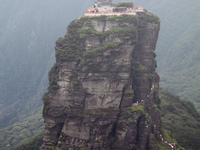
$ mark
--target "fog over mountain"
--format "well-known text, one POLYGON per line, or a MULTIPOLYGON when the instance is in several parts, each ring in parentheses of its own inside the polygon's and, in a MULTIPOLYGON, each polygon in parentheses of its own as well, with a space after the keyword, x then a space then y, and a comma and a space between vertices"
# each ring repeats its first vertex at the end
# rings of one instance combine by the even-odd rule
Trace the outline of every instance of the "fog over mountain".
POLYGON ((42 105, 41 97, 46 89, 48 80, 47 81, 48 72, 54 61, 54 44, 57 38, 63 35, 66 29, 67 24, 74 19, 82 15, 83 9, 81 7, 89 5, 82 4, 77 1, 69 1, 63 0, 58 2, 54 0, 41 0, 43 1, 36 0, 32 1, 22 0, 13 1, 9 0, 7 1, 1 1, 0 9, 2 13, 0 13, 0 20, 1 24, 0 33, 1 40, 0 41, 0 90, 1 91, 0 98, 0 127, 3 127, 9 124, 9 121, 18 116, 36 108, 42 105), (78 11, 74 8, 79 8, 78 11))
POLYGON ((60 37, 65 33, 68 23, 82 15, 84 10, 94 2, 92 1, 85 2, 78 0, 62 0, 58 2, 54 0, 33 0, 35 1, 19 0, 13 1, 9 0, 5 1, 1 0, 0 12, 0 20, 1 24, 0 33, 1 40, 0 41, 0 90, 1 91, 0 98, 0 127, 4 127, 18 120, 19 116, 37 108, 42 105, 41 97, 47 88, 48 81, 47 76, 50 69, 54 62, 54 47, 56 39, 60 37))
MULTIPOLYGON (((65 33, 67 25, 73 20, 81 16, 84 10, 94 2, 93 0, 86 1, 80 0, 13 0, 0 0, 0 61, 0 129, 12 125, 19 120, 22 119, 21 115, 29 114, 30 112, 42 107, 42 97, 48 86, 48 72, 55 62, 54 51, 55 41, 65 33)), ((160 18, 161 22, 161 28, 156 49, 158 69, 157 70, 161 77, 161 87, 193 102, 198 110, 200 110, 200 95, 199 91, 200 77, 200 50, 199 52, 200 44, 200 19, 200 12, 199 10, 200 2, 196 0, 191 1, 181 0, 165 0, 161 1, 155 0, 125 0, 133 3, 138 6, 142 6, 150 12, 152 12, 160 18)), ((115 4, 123 0, 114 0, 115 4)))

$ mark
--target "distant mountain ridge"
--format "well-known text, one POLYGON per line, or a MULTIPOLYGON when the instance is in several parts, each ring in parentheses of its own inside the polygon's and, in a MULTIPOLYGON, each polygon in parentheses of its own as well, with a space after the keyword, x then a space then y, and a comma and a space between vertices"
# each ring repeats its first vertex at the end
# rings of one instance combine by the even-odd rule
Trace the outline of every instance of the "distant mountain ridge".
POLYGON ((157 53, 158 71, 161 77, 161 84, 160 84, 162 88, 170 91, 174 94, 178 95, 193 102, 198 110, 200 109, 200 92, 199 94, 200 88, 200 51, 200 25, 199 27, 200 19, 199 21, 200 13, 199 9, 200 5, 200 2, 196 0, 192 1, 188 1, 184 0, 183 1, 177 0, 172 1, 165 0, 161 2, 155 1, 147 2, 147 6, 144 1, 144 5, 150 10, 160 17, 161 21, 161 29, 157 46, 156 51, 157 53))
MULTIPOLYGON (((41 101, 37 98, 33 98, 33 95, 43 96, 37 92, 45 90, 47 83, 47 76, 45 73, 54 61, 53 56, 53 52, 54 42, 57 37, 59 28, 60 34, 65 29, 67 21, 66 21, 71 15, 78 16, 82 15, 84 9, 90 5, 90 2, 78 3, 72 7, 78 0, 74 1, 56 3, 53 1, 33 1, 28 2, 24 0, 20 1, 13 1, 9 0, 5 2, 2 0, 0 19, 1 23, 0 34, 1 39, 0 44, 0 71, 0 89, 2 93, 0 97, 0 106, 1 110, 0 127, 7 126, 14 116, 22 114, 29 111, 31 104, 31 108, 37 108, 37 106, 41 105, 41 101), (14 112, 6 111, 16 106, 22 109, 12 109, 14 112), (58 20, 66 23, 53 25, 58 20), (23 40, 15 39, 20 36, 25 38, 23 40), (45 38, 49 31, 53 32, 47 36, 49 40, 45 38), (78 11, 73 8, 81 8, 83 11, 78 11), (43 25, 48 26, 45 31, 43 25), (40 66, 44 68, 32 67, 34 66, 40 66), (54 35, 54 39, 49 38, 54 35), (47 41, 43 41, 44 37, 47 41), (27 105, 25 108, 23 104, 27 105), (30 11, 32 15, 29 14, 30 11)), ((199 31, 198 22, 199 14, 197 10, 199 3, 197 0, 191 2, 185 1, 163 1, 161 3, 155 0, 153 1, 143 1, 135 1, 135 5, 141 5, 143 6, 161 18, 161 30, 156 51, 157 51, 158 70, 161 76, 161 87, 190 100, 194 102, 196 107, 199 107, 199 77, 198 75, 200 71, 199 67, 198 36, 199 31), (176 25, 180 23, 180 28, 176 25), (189 41, 193 39, 193 43, 189 41), (182 51, 184 47, 185 52, 182 51), (178 45, 184 45, 181 47, 178 45), (181 36, 182 38, 178 40, 181 36)))
MULTIPOLYGON (((1 11, 0 18, 1 25, 0 32, 0 39, 1 37, 0 46, 0 92, 1 90, 0 99, 0 128, 10 125, 18 120, 19 116, 25 114, 30 111, 32 111, 42 105, 42 96, 47 88, 47 74, 54 61, 54 44, 56 39, 62 35, 60 34, 66 30, 66 24, 76 16, 79 17, 82 11, 78 11, 71 8, 72 1, 60 1, 59 3, 52 0, 45 0, 41 1, 37 0, 32 1, 18 0, 13 1, 9 0, 5 1, 1 0, 0 11, 1 11)), ((75 6, 81 8, 84 6, 77 3, 75 6)), ((78 1, 77 0, 72 2, 74 3, 78 1)))
MULTIPOLYGON (((32 1, 20 0, 0 0, 0 20, 1 24, 0 31, 0 92, 1 90, 0 99, 0 126, 5 127, 12 124, 18 120, 19 116, 42 105, 41 98, 47 86, 47 73, 50 67, 54 62, 54 43, 57 38, 61 36, 70 21, 82 15, 83 12, 92 2, 76 0, 64 1, 43 0, 43 1, 36 0, 32 1), (33 44, 34 45, 30 46, 29 39, 34 35, 41 38, 37 40, 32 40, 33 44), (27 14, 36 14, 38 20, 38 24, 32 22, 32 16, 27 14), (26 44, 18 41, 28 41, 26 44), (29 26, 29 29, 26 30, 25 26, 29 26), (28 31, 24 36, 24 31, 28 31), (42 53, 45 48, 46 52, 42 53), (26 50, 30 47, 29 51, 26 50), (42 45, 37 45, 39 43, 42 45)), ((157 15, 161 20, 161 29, 156 51, 158 55, 156 59, 158 63, 158 71, 161 77, 161 87, 190 100, 199 108, 199 72, 199 53, 198 49, 199 41, 199 28, 198 23, 199 19, 199 0, 190 1, 182 0, 167 1, 169 0, 160 1, 156 0, 134 0, 134 4, 138 6, 142 6, 157 15), (184 53, 181 48, 187 48, 184 53)))

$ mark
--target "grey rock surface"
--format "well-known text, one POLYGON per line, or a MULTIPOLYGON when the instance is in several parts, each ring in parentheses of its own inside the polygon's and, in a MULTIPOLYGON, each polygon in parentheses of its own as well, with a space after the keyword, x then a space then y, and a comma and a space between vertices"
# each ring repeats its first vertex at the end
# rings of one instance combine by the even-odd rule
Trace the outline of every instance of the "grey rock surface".
POLYGON ((157 150, 156 140, 160 140, 161 126, 161 118, 160 118, 158 93, 159 87, 159 77, 155 70, 156 66, 155 55, 154 51, 160 27, 160 23, 148 19, 148 15, 144 13, 133 16, 129 16, 127 20, 121 21, 115 20, 121 17, 110 20, 108 17, 100 18, 84 17, 74 22, 68 28, 68 32, 65 37, 56 42, 56 64, 58 68, 57 74, 51 70, 54 77, 56 89, 50 83, 47 103, 44 104, 43 114, 45 122, 45 132, 44 141, 46 149, 54 149, 58 150, 67 149, 71 150, 80 149, 96 149, 105 150, 109 149, 120 150, 134 150, 138 149, 143 150, 148 149, 153 150, 157 150), (78 51, 76 56, 71 57, 71 50, 74 54, 78 51), (73 49, 72 46, 80 47, 81 50, 73 49), (86 33, 86 26, 90 29, 86 33), (137 103, 138 101, 138 106, 131 106, 137 103), (131 20, 137 20, 134 24, 131 20), (128 33, 129 30, 134 32, 128 33))

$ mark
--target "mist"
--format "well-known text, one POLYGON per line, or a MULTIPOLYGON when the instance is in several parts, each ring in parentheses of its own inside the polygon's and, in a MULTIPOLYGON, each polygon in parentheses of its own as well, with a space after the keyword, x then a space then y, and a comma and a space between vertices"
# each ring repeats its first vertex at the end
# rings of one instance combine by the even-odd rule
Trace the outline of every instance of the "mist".
MULTIPOLYGON (((31 116, 35 110, 42 110, 42 97, 48 86, 48 72, 55 62, 55 49, 54 51, 55 42, 59 37, 63 37, 66 32, 66 28, 71 21, 80 17, 83 15, 83 11, 93 4, 93 0, 84 1, 82 0, 21 0, 0 0, 0 88, 0 130, 8 127, 21 120, 23 115, 31 116)), ((189 2, 185 0, 166 0, 162 1, 154 0, 125 0, 133 3, 137 6, 142 6, 150 12, 152 12, 161 19, 161 29, 156 49, 157 57, 158 71, 161 77, 161 87, 175 94, 192 101, 200 111, 199 89, 200 74, 200 63, 199 59, 200 53, 198 50, 200 46, 199 36, 200 34, 199 20, 200 14, 199 10, 200 3, 196 0, 189 2)), ((114 0, 115 4, 123 0, 114 0)))

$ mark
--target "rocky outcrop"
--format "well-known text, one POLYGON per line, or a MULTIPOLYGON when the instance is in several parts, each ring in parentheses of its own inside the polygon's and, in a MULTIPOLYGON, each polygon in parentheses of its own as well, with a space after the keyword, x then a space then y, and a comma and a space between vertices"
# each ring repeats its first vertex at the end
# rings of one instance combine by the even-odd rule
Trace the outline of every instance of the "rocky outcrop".
POLYGON ((59 150, 66 149, 72 150, 79 149, 98 149, 103 150, 107 149, 124 150, 148 149, 153 150, 157 150, 156 140, 160 140, 161 128, 161 121, 159 109, 158 89, 159 77, 155 70, 156 66, 155 55, 154 51, 160 27, 159 19, 148 12, 144 12, 134 16, 125 15, 117 16, 82 17, 72 22, 68 27, 68 31, 64 38, 58 39, 56 43, 56 63, 49 73, 49 84, 48 93, 45 93, 43 98, 44 102, 43 116, 45 121, 45 132, 44 141, 46 149, 55 149, 59 150), (133 104, 138 106, 132 106, 133 104))

